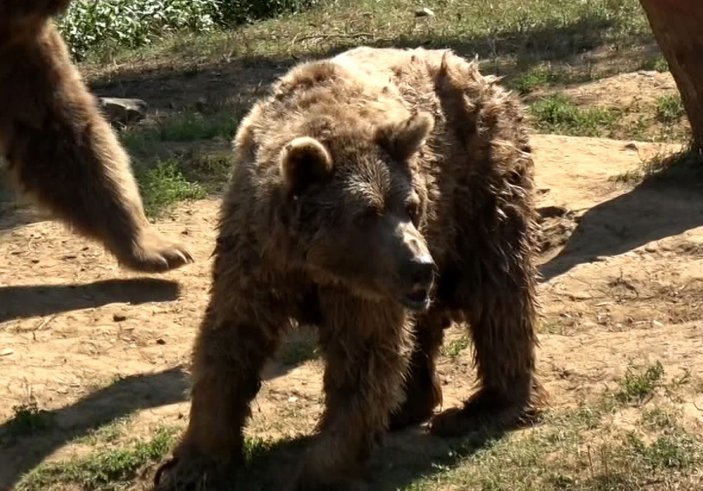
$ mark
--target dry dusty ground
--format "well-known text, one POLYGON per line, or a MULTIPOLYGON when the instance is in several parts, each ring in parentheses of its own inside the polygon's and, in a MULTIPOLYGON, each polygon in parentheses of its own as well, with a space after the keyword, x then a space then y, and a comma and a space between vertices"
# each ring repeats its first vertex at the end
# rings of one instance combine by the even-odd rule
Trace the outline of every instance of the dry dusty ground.
MULTIPOLYGON (((183 426, 186 415, 187 363, 193 337, 207 301, 210 262, 215 236, 216 199, 181 204, 159 228, 190 243, 196 263, 162 276, 149 278, 122 272, 98 246, 75 237, 61 226, 30 212, 0 214, 0 436, 7 432, 18 407, 33 403, 52 414, 52 429, 0 445, 0 490, 11 489, 21 476, 46 460, 65 459, 90 452, 91 440, 84 439, 93 429, 129 416, 128 433, 117 440, 152 435, 158 427, 183 426)), ((660 361, 668 378, 687 381, 675 400, 693 434, 703 431, 703 352, 703 194, 700 190, 701 179, 663 179, 635 186, 616 182, 615 177, 641 170, 643 161, 669 149, 652 144, 557 136, 534 135, 540 205, 543 209, 544 252, 540 260, 544 277, 539 290, 542 306, 539 370, 555 408, 571 407, 596 398, 617 384, 631 364, 647 365, 660 361)), ((267 368, 265 385, 256 401, 249 434, 262 438, 292 437, 311 430, 320 411, 321 365, 317 359, 294 363, 289 353, 267 368)), ((443 356, 440 369, 445 389, 445 407, 455 405, 469 394, 473 379, 470 350, 458 349, 443 356)), ((389 447, 402 450, 397 458, 375 459, 374 468, 402 465, 404 455, 423 452, 429 458, 443 446, 411 436, 390 438, 389 447)), ((457 327, 450 334, 448 345, 462 337, 457 327)), ((625 411, 621 424, 629 425, 625 411)))

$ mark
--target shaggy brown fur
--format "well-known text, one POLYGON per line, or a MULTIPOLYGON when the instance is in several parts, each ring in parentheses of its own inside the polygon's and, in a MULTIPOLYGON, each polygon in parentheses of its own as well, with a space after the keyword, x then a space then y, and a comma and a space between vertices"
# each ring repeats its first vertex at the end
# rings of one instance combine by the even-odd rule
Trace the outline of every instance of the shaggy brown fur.
POLYGON ((160 272, 182 265, 192 260, 188 251, 179 244, 168 241, 156 232, 146 218, 137 186, 131 171, 129 159, 71 61, 65 45, 51 20, 52 16, 66 9, 69 0, 0 0, 0 155, 8 161, 11 174, 20 188, 78 232, 99 241, 126 267, 139 271, 160 272))
POLYGON ((189 483, 215 482, 241 460, 243 427, 260 384, 259 372, 292 321, 317 323, 326 362, 324 385, 326 404, 316 443, 311 447, 296 481, 298 489, 340 488, 360 470, 378 433, 427 420, 442 398, 434 365, 444 329, 452 322, 468 322, 475 347, 480 388, 462 407, 434 417, 431 430, 447 436, 494 425, 513 426, 531 413, 539 393, 535 373, 535 307, 533 165, 519 104, 490 78, 481 77, 476 66, 446 51, 358 48, 328 60, 299 65, 277 82, 271 96, 256 105, 242 124, 235 139, 237 163, 221 212, 211 300, 194 349, 192 403, 189 427, 174 457, 157 479, 160 489, 180 489, 189 483))

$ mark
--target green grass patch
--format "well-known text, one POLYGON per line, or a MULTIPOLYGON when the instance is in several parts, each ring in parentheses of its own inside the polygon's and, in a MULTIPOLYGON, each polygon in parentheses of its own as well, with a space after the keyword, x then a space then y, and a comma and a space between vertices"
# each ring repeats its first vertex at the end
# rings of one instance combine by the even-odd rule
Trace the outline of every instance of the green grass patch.
POLYGON ((132 416, 125 416, 105 425, 101 426, 90 431, 85 435, 77 439, 76 443, 95 445, 115 442, 127 432, 128 426, 132 419, 132 416))
POLYGON ((209 194, 222 192, 230 176, 233 157, 230 143, 245 107, 238 105, 229 105, 224 109, 208 114, 183 112, 141 125, 126 128, 120 132, 121 141, 134 158, 136 175, 139 182, 147 214, 151 216, 158 216, 177 202, 204 198, 209 194))
MULTIPOLYGON (((564 2, 560 0, 508 0, 487 4, 470 0, 427 0, 420 5, 431 9, 435 15, 428 19, 416 19, 415 11, 419 4, 406 0, 390 0, 382 2, 375 0, 270 0, 261 4, 271 13, 281 13, 277 18, 233 27, 209 29, 182 29, 176 33, 167 32, 159 42, 137 52, 117 53, 117 58, 99 55, 102 48, 98 43, 89 50, 90 57, 123 63, 128 60, 148 58, 170 59, 175 64, 200 60, 229 60, 233 58, 276 59, 326 54, 361 44, 388 46, 425 46, 433 48, 452 48, 471 57, 476 52, 482 59, 501 60, 525 70, 543 61, 563 62, 586 51, 606 46, 621 50, 653 41, 648 23, 637 0, 596 0, 585 2, 564 2)), ((636 56, 631 62, 635 69, 641 61, 636 56)), ((167 0, 139 0, 154 2, 167 0)))
POLYGON ((441 354, 453 360, 454 360, 471 345, 471 340, 466 336, 462 336, 443 345, 440 351, 441 354))
POLYGON ((17 487, 17 491, 49 491, 57 489, 65 489, 70 486, 85 490, 94 490, 109 491, 126 489, 142 468, 148 464, 156 462, 163 458, 170 450, 175 442, 176 429, 159 429, 151 440, 136 442, 125 448, 102 450, 85 457, 67 461, 43 464, 24 476, 17 487))
POLYGON ((174 160, 169 160, 157 163, 154 167, 136 172, 146 212, 150 216, 158 216, 174 204, 182 201, 189 200, 204 199, 207 195, 206 190, 199 184, 188 180, 184 176, 178 161, 174 160))
POLYGON ((437 462, 431 474, 403 488, 406 491, 427 491, 437 489, 452 489, 508 491, 641 491, 648 488, 654 475, 663 487, 657 489, 695 489, 703 444, 700 438, 677 427, 658 434, 643 435, 621 430, 606 422, 607 405, 603 404, 598 408, 591 409, 585 406, 570 410, 562 410, 551 413, 539 427, 492 441, 479 449, 461 444, 452 451, 445 462, 437 462))
POLYGON ((163 142, 182 143, 197 143, 210 140, 219 140, 226 141, 228 145, 234 136, 245 109, 244 105, 226 106, 228 107, 217 112, 208 114, 186 111, 170 115, 149 124, 125 128, 120 133, 121 140, 131 153, 144 157, 154 156, 163 142))
POLYGON ((222 112, 209 115, 205 115, 198 113, 187 112, 167 119, 160 124, 158 128, 159 134, 159 139, 163 141, 180 142, 188 142, 218 138, 229 140, 233 139, 240 118, 238 113, 222 112))
POLYGON ((641 63, 639 69, 644 70, 653 70, 659 72, 665 72, 669 71, 669 66, 667 60, 662 56, 661 55, 654 57, 645 59, 641 63))
POLYGON ((653 395, 655 390, 662 385, 662 379, 664 375, 664 369, 661 363, 657 362, 649 366, 640 368, 631 366, 627 369, 625 376, 621 382, 621 387, 615 397, 621 402, 632 403, 641 403, 645 400, 653 395))
POLYGON ((659 121, 666 124, 671 124, 676 122, 685 115, 685 110, 681 98, 679 94, 673 94, 669 95, 658 97, 656 103, 656 116, 659 121))
POLYGON ((586 75, 578 75, 571 71, 564 69, 555 69, 551 67, 538 66, 534 68, 529 68, 524 71, 520 71, 514 76, 506 81, 506 86, 523 94, 527 94, 537 89, 560 84, 566 84, 591 79, 591 77, 586 75))
POLYGON ((543 98, 531 105, 529 109, 536 128, 542 132, 578 136, 604 137, 610 134, 619 119, 620 114, 618 110, 611 108, 592 107, 586 108, 580 108, 564 95, 554 95, 543 98))

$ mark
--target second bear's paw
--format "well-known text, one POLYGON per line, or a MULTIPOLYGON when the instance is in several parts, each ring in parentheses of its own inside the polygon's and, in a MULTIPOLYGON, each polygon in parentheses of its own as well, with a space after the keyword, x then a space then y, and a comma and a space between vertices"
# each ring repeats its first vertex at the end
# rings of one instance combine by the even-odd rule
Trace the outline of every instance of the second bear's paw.
POLYGON ((193 262, 193 258, 187 248, 179 243, 168 239, 153 230, 149 230, 141 235, 135 244, 130 248, 128 253, 119 255, 118 260, 124 267, 136 271, 152 273, 159 273, 171 270, 193 262))

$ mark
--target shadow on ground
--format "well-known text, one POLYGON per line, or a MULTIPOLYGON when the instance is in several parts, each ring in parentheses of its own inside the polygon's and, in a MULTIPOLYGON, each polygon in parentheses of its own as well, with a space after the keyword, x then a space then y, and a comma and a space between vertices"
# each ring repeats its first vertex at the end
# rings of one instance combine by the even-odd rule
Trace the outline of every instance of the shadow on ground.
POLYGON ((71 405, 46 413, 46 417, 56 423, 56 428, 42 431, 40 435, 24 437, 16 443, 12 441, 12 430, 14 419, 9 420, 0 426, 0 460, 3 464, 0 468, 0 490, 11 490, 22 476, 40 464, 45 458, 71 440, 87 435, 90 431, 115 421, 136 411, 176 403, 185 400, 187 385, 186 375, 181 367, 175 367, 158 373, 125 377, 105 388, 92 393, 71 405))
MULTIPOLYGON (((504 436, 504 432, 483 432, 460 438, 441 438, 432 435, 422 428, 414 428, 386 435, 384 443, 375 449, 361 479, 354 482, 357 487, 351 488, 369 491, 395 491, 407 488, 419 479, 426 478, 456 466, 479 450, 487 447, 504 436)), ((264 449, 255 450, 248 465, 229 481, 225 489, 253 491, 290 491, 305 455, 305 450, 315 441, 309 436, 300 436, 291 440, 279 441, 264 449)))
POLYGON ((682 233, 690 229, 703 225, 703 159, 689 154, 671 156, 668 162, 664 162, 665 168, 649 177, 629 192, 592 208, 583 215, 577 227, 560 253, 541 267, 543 279, 547 281, 568 271, 580 264, 596 261, 603 257, 622 254, 651 242, 682 233))
POLYGON ((149 278, 139 278, 135 279, 119 279, 100 281, 84 284, 54 285, 0 286, 0 322, 30 317, 51 315, 70 311, 97 307, 111 303, 128 303, 135 304, 172 301, 178 298, 180 288, 178 282, 149 278))

